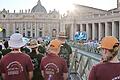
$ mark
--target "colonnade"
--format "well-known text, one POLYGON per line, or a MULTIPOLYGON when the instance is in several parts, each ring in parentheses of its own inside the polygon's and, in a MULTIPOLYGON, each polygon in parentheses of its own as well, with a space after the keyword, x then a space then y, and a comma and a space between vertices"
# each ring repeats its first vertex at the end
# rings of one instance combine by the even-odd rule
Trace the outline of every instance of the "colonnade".
MULTIPOLYGON (((89 23, 83 23, 85 24, 79 23, 78 25, 78 23, 74 26, 70 26, 75 28, 77 29, 73 29, 77 31, 73 31, 71 32, 84 31, 87 33, 87 40, 102 40, 100 39, 106 36, 115 36, 119 41, 120 39, 120 21, 111 21, 113 22, 107 21, 109 22, 100 22, 96 23, 98 22, 93 23, 95 22, 89 23)), ((72 36, 74 33, 71 35, 72 36)))

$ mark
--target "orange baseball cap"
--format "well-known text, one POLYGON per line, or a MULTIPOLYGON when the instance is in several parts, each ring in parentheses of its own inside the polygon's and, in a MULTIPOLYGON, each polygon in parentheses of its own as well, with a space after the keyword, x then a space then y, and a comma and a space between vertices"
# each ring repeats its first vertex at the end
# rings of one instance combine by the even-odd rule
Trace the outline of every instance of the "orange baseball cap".
POLYGON ((58 49, 60 47, 61 43, 59 40, 55 39, 54 41, 53 39, 50 43, 50 48, 54 49, 58 49))
POLYGON ((100 47, 102 48, 109 49, 113 49, 113 47, 115 44, 119 44, 119 41, 117 40, 118 39, 112 36, 108 36, 104 37, 101 41, 101 43, 100 47))

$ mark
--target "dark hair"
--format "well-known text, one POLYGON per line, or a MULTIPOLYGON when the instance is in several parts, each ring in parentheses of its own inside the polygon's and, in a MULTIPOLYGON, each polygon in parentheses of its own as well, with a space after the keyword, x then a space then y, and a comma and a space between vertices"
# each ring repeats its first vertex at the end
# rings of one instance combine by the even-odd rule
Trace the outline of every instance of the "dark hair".
POLYGON ((2 45, 0 45, 0 52, 2 49, 2 45))
POLYGON ((24 52, 28 54, 30 53, 30 49, 26 47, 22 47, 20 48, 21 52, 24 52))

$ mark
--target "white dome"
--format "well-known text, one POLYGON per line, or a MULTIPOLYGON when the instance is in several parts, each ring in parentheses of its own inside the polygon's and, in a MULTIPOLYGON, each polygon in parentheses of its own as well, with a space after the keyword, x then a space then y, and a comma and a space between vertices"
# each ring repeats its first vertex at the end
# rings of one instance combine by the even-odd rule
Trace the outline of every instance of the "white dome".
POLYGON ((32 13, 37 12, 43 13, 47 13, 46 9, 45 9, 43 5, 42 7, 40 0, 38 0, 38 1, 37 5, 33 7, 31 11, 32 13))

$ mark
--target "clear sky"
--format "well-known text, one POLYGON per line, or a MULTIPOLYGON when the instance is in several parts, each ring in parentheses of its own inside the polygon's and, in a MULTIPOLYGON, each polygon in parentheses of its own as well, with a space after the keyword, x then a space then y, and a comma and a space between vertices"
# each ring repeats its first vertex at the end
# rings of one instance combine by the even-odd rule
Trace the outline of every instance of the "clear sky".
MULTIPOLYGON (((64 13, 66 10, 71 9, 72 9, 72 6, 70 6, 74 3, 77 4, 84 5, 97 8, 101 9, 106 10, 112 9, 117 7, 117 0, 40 0, 43 6, 46 8, 47 12, 50 10, 56 9, 56 10, 61 12, 59 13, 64 13)), ((0 0, 0 11, 3 10, 4 7, 5 9, 11 11, 9 12, 13 12, 15 9, 17 13, 18 11, 19 13, 19 10, 31 9, 37 4, 38 0, 0 0)))

